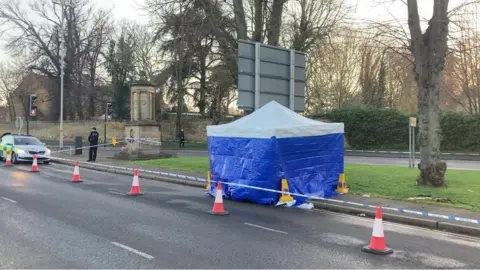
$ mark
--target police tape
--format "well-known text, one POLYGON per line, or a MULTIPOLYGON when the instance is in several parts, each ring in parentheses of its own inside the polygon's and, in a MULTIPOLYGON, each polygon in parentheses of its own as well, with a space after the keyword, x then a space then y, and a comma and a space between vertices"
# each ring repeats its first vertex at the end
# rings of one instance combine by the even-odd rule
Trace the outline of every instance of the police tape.
MULTIPOLYGON (((110 143, 106 143, 94 145, 90 145, 82 147, 69 147, 65 149, 55 151, 51 151, 51 153, 58 153, 67 152, 79 149, 85 149, 94 147, 107 146, 113 145, 113 143, 111 141, 110 143)), ((160 144, 162 143, 160 141, 156 141, 150 140, 147 138, 133 138, 133 140, 135 140, 139 142, 140 143, 146 143, 144 142, 160 144)), ((123 140, 118 142, 115 144, 120 144, 123 142, 128 142, 127 140, 123 140)))
MULTIPOLYGON (((221 183, 228 186, 242 187, 257 190, 283 194, 305 198, 309 200, 317 200, 357 206, 376 209, 378 205, 372 205, 349 201, 306 195, 293 192, 289 192, 253 186, 238 183, 224 182, 225 181, 212 180, 212 183, 221 183)), ((455 221, 465 222, 475 224, 480 224, 480 220, 441 214, 431 213, 423 211, 413 210, 402 208, 386 207, 382 207, 382 209, 397 212, 418 215, 427 217, 438 218, 455 221)), ((207 182, 207 179, 200 177, 191 176, 182 174, 168 172, 156 171, 145 169, 139 169, 137 171, 151 174, 191 180, 194 181, 207 182)), ((90 165, 101 167, 130 171, 134 171, 134 168, 104 164, 94 163, 87 163, 90 165)), ((76 162, 73 160, 63 158, 52 157, 52 159, 67 161, 72 163, 76 162)))
POLYGON ((70 147, 67 149, 59 150, 55 151, 51 151, 52 155, 54 153, 58 153, 67 152, 79 149, 85 149, 94 147, 105 146, 112 145, 112 143, 106 143, 104 144, 92 145, 81 147, 70 147))

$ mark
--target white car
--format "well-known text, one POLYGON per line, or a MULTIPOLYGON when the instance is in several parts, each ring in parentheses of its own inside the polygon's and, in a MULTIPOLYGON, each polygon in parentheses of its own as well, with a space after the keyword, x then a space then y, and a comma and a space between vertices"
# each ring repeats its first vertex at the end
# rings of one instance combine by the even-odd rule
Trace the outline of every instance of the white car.
POLYGON ((37 155, 37 161, 46 164, 48 164, 50 161, 51 150, 46 147, 39 139, 30 135, 23 135, 6 133, 2 135, 0 143, 0 149, 3 151, 0 151, 0 157, 2 160, 6 160, 7 150, 10 148, 12 152, 12 163, 25 162, 32 162, 35 154, 37 155))

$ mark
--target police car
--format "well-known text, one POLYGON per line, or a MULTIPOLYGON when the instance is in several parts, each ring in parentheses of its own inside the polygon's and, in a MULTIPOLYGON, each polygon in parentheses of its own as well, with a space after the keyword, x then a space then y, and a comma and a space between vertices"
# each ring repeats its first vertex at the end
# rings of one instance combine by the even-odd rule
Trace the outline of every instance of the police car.
POLYGON ((0 160, 6 160, 7 153, 9 150, 13 152, 11 157, 12 163, 27 162, 33 162, 33 155, 37 154, 37 161, 46 164, 50 163, 50 159, 51 151, 39 139, 30 135, 4 133, 0 138, 0 160))

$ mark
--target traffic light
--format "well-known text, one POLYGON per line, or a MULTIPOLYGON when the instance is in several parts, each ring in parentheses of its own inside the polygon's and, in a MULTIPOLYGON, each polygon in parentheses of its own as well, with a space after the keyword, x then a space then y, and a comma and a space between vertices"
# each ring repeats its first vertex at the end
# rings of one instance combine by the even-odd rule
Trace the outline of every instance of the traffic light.
POLYGON ((109 117, 113 112, 113 104, 111 102, 107 102, 106 105, 106 112, 109 117))
POLYGON ((37 98, 38 98, 35 94, 31 94, 29 98, 29 110, 30 116, 36 116, 37 106, 37 98))

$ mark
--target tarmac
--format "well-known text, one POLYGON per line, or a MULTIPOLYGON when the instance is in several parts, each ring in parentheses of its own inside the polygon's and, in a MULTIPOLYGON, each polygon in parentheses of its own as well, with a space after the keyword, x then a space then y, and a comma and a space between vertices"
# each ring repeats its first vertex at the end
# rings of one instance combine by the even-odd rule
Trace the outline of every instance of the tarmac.
MULTIPOLYGON (((334 197, 332 201, 320 200, 313 200, 312 202, 317 209, 322 209, 330 211, 362 216, 371 217, 375 216, 375 206, 380 205, 384 208, 384 220, 432 229, 477 236, 480 236, 480 212, 471 211, 464 209, 441 207, 434 205, 378 198, 367 197, 365 193, 360 195, 350 194, 346 194, 334 197), (407 213, 403 209, 419 211, 407 213)), ((161 169, 149 166, 140 166, 128 161, 120 161, 112 158, 115 152, 120 151, 120 148, 106 147, 99 147, 96 163, 82 163, 81 167, 102 171, 126 175, 132 175, 133 168, 144 169, 141 173, 142 177, 154 180, 196 187, 201 188, 205 188, 206 183, 204 182, 187 179, 188 178, 206 178, 206 174, 199 174, 183 171, 176 171, 161 169), (183 177, 177 177, 177 175, 183 175, 183 177), (160 175, 158 172, 164 172, 160 175)), ((67 160, 56 160, 54 161, 62 164, 73 165, 73 160, 86 161, 88 156, 88 151, 83 150, 82 155, 72 155, 66 151, 56 155, 67 160)))

